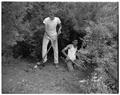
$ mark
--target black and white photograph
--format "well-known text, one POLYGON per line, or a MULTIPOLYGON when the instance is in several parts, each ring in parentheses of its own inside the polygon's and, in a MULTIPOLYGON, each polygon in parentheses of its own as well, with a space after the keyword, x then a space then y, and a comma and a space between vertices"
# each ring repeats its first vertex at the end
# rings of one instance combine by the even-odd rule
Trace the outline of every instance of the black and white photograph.
POLYGON ((118 94, 119 92, 119 2, 97 2, 66 1, 55 1, 50 2, 48 1, 19 1, 1 1, 1 45, 2 43, 1 50, 1 93, 4 94, 118 94))

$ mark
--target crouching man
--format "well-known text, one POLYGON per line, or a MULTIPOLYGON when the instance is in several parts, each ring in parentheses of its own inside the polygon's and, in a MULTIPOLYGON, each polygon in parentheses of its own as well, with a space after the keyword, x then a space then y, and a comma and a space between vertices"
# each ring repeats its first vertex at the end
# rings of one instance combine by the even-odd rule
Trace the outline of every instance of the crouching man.
POLYGON ((67 45, 62 51, 62 52, 66 57, 67 66, 69 71, 74 71, 73 64, 73 63, 76 59, 76 53, 78 49, 76 48, 78 48, 77 45, 78 43, 78 39, 77 41, 76 39, 72 41, 72 44, 67 45), (68 49, 68 54, 66 54, 65 50, 66 52, 68 49))

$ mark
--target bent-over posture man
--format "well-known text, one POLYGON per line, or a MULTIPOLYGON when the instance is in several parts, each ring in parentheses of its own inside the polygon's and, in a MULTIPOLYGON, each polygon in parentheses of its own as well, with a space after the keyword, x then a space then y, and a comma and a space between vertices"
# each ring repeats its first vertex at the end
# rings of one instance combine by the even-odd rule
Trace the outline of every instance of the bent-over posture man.
POLYGON ((47 54, 46 56, 47 51, 47 47, 50 40, 53 48, 54 54, 54 62, 57 69, 59 61, 58 58, 58 45, 57 34, 58 36, 61 32, 61 26, 62 28, 61 23, 61 22, 59 18, 57 16, 56 18, 52 12, 51 14, 50 12, 49 17, 45 18, 43 22, 45 26, 45 31, 43 39, 42 50, 42 58, 44 58, 43 61, 43 65, 47 60, 47 54), (59 26, 58 33, 56 30, 58 24, 59 26), (44 57, 46 55, 45 59, 44 57))

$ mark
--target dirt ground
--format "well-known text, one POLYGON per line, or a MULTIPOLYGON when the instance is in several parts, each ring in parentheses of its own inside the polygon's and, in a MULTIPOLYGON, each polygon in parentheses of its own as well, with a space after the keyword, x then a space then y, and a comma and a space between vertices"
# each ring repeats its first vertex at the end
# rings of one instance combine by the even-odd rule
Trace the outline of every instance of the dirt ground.
POLYGON ((34 71, 29 67, 33 67, 34 65, 35 64, 24 61, 22 61, 16 64, 3 64, 2 67, 2 93, 17 93, 15 94, 24 93, 42 93, 46 93, 53 94, 51 93, 57 94, 57 93, 61 94, 72 93, 83 93, 82 89, 81 91, 79 80, 84 79, 86 76, 86 74, 80 70, 76 70, 73 72, 68 72, 67 68, 64 62, 60 61, 60 66, 57 70, 55 67, 52 61, 47 63, 43 69, 38 69, 35 71, 34 71))

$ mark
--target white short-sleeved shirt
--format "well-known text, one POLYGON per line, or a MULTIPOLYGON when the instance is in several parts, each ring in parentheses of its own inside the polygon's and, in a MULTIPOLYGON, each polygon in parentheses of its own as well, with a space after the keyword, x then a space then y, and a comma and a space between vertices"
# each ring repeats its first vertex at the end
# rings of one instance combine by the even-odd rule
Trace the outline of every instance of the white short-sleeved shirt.
POLYGON ((66 48, 70 48, 68 50, 68 56, 73 62, 76 58, 77 46, 76 48, 71 44, 69 44, 69 46, 68 44, 66 48))
POLYGON ((48 35, 52 37, 52 36, 56 36, 57 35, 56 28, 57 24, 60 24, 61 22, 59 18, 58 17, 54 17, 54 20, 51 20, 50 17, 46 17, 48 18, 45 18, 43 22, 45 25, 45 31, 46 31, 48 35))

